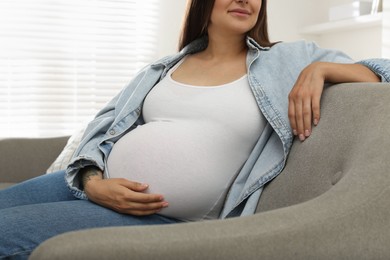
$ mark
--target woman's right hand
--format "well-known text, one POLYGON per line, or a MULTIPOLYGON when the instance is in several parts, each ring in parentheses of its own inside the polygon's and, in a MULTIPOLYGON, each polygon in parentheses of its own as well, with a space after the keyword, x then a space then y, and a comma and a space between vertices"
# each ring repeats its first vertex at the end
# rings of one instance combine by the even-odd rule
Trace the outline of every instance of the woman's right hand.
POLYGON ((145 193, 148 187, 148 185, 135 182, 120 178, 114 179, 103 179, 103 173, 99 170, 95 168, 82 171, 82 181, 84 186, 84 190, 88 198, 95 203, 107 208, 111 209, 119 213, 140 216, 151 215, 157 213, 162 209, 168 206, 168 204, 164 199, 162 195, 145 193))

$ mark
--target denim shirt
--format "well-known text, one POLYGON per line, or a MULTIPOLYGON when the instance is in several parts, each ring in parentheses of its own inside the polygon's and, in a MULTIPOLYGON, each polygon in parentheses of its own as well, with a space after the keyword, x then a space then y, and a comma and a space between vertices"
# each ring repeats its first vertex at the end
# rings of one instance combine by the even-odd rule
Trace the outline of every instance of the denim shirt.
MULTIPOLYGON (((349 57, 339 51, 322 49, 310 42, 300 41, 289 43, 279 43, 271 47, 262 47, 252 39, 248 37, 246 41, 248 47, 247 60, 247 72, 249 84, 260 109, 268 123, 261 134, 250 155, 238 174, 227 195, 220 218, 250 215, 254 214, 264 185, 278 175, 284 167, 293 141, 293 136, 288 117, 288 95, 300 73, 305 67, 316 61, 321 61, 341 63, 355 63, 349 57)), ((71 162, 66 171, 66 180, 71 191, 75 196, 81 199, 88 199, 81 189, 78 173, 81 168, 88 166, 96 166, 104 171, 109 153, 116 141, 139 125, 144 123, 142 116, 142 107, 144 99, 149 92, 167 73, 170 69, 186 55, 204 50, 207 46, 207 38, 201 38, 191 43, 178 53, 164 58, 147 66, 138 73, 130 83, 97 114, 94 120, 89 123, 82 140, 71 162)), ((385 59, 371 59, 358 62, 373 70, 384 82, 390 82, 390 61, 385 59)))

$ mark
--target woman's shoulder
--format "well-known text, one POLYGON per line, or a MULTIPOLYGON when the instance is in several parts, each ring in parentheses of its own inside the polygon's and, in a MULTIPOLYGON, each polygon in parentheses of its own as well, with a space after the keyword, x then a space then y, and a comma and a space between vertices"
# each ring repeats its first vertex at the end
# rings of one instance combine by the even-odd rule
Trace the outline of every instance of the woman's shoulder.
POLYGON ((174 61, 180 60, 184 55, 182 55, 179 51, 178 53, 170 54, 159 58, 150 64, 150 66, 155 66, 163 64, 162 65, 168 64, 174 61))
POLYGON ((312 55, 319 49, 318 45, 314 42, 305 40, 296 40, 298 41, 280 42, 276 43, 270 48, 269 48, 267 52, 269 56, 274 57, 274 56, 281 57, 288 60, 295 60, 300 59, 302 62, 306 62, 311 59, 312 55))

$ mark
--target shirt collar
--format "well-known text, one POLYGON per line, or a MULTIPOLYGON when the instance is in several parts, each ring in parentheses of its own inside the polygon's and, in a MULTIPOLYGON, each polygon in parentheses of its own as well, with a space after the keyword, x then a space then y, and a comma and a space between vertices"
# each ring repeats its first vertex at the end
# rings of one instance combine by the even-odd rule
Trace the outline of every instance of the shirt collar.
MULTIPOLYGON (((186 55, 196 53, 206 49, 208 42, 208 38, 206 35, 195 40, 183 48, 178 54, 165 57, 154 63, 152 66, 157 66, 162 65, 166 67, 171 67, 172 64, 174 64, 180 60, 186 55)), ((248 36, 247 35, 246 42, 248 48, 259 51, 259 50, 264 51, 268 50, 271 48, 269 47, 263 47, 252 38, 248 36)))

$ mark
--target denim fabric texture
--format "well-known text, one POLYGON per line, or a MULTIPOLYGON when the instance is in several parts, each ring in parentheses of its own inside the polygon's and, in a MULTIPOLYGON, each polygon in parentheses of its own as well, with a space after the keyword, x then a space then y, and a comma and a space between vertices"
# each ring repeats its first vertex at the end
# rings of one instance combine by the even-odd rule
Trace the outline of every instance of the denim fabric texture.
POLYGON ((0 191, 0 259, 27 259, 31 252, 42 242, 52 237, 66 232, 101 227, 145 225, 178 223, 178 221, 158 215, 152 215, 144 217, 138 217, 120 214, 113 211, 97 205, 87 200, 80 200, 73 196, 69 190, 64 180, 64 171, 54 173, 41 176, 0 191))

